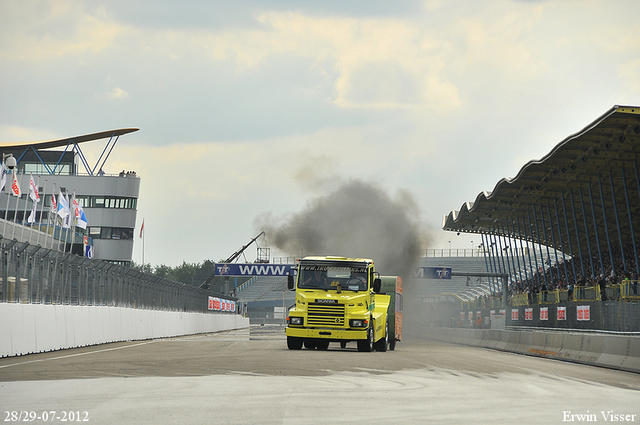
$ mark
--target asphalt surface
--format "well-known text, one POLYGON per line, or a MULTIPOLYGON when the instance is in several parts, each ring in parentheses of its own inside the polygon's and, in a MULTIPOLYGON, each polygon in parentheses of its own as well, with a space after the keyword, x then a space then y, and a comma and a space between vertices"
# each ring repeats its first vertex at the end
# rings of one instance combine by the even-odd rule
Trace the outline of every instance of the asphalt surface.
POLYGON ((263 423, 267 424, 366 423, 557 423, 594 417, 600 423, 608 415, 626 415, 629 422, 640 422, 640 375, 636 374, 473 347, 459 346, 407 335, 394 352, 359 353, 352 342, 345 350, 333 343, 327 351, 307 350, 291 351, 287 349, 283 326, 253 326, 249 329, 165 339, 110 344, 17 357, 0 359, 0 412, 7 423, 18 417, 14 411, 37 418, 30 423, 44 423, 44 412, 57 412, 54 417, 47 413, 47 423, 66 422, 69 412, 89 423, 155 424, 160 423, 263 423))

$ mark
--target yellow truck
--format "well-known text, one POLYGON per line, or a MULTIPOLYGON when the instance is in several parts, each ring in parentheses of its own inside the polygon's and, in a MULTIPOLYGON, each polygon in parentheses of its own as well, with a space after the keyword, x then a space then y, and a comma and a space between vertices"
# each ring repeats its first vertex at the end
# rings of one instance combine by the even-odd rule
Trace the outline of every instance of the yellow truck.
POLYGON ((401 341, 402 329, 402 279, 397 276, 382 277, 376 272, 373 260, 369 259, 325 256, 327 257, 306 257, 299 260, 296 269, 296 274, 288 277, 288 289, 297 291, 295 305, 288 311, 286 332, 288 349, 297 350, 303 347, 310 349, 326 350, 331 342, 339 342, 342 349, 346 348, 349 341, 356 341, 358 351, 366 352, 394 350, 397 341, 401 341))

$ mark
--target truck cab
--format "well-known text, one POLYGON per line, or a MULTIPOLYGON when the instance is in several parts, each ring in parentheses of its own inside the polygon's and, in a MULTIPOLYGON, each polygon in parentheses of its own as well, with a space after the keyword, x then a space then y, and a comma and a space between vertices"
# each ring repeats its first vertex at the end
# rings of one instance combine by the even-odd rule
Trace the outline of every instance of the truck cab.
POLYGON ((396 323, 393 308, 396 303, 391 301, 392 296, 381 293, 382 281, 371 259, 339 257, 306 257, 299 260, 295 276, 290 276, 288 284, 290 290, 296 290, 295 305, 289 310, 286 331, 288 348, 293 350, 302 348, 326 350, 331 342, 339 342, 344 349, 349 341, 356 341, 358 351, 383 351, 394 348, 396 340, 395 333, 396 323))

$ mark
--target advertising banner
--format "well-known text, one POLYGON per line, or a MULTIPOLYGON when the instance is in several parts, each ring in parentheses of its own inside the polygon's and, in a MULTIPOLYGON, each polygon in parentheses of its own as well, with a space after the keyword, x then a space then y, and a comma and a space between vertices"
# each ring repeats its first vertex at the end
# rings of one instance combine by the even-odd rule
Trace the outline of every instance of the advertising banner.
POLYGON ((529 321, 533 320, 533 308, 525 308, 525 320, 529 321))
MULTIPOLYGON (((217 263, 215 266, 215 276, 287 276, 294 273, 296 266, 295 264, 276 264, 230 263, 217 263)), ((451 279, 452 269, 445 267, 419 267, 414 270, 413 277, 421 279, 451 279)))
POLYGON ((557 320, 566 320, 566 306, 558 306, 557 309, 557 320))
POLYGON ((217 297, 213 297, 209 296, 208 299, 208 310, 217 311, 225 311, 234 312, 236 309, 236 302, 231 300, 223 299, 217 297))
POLYGON ((295 265, 289 264, 240 264, 242 263, 224 264, 220 263, 215 265, 215 275, 218 276, 287 276, 295 269, 295 265))
POLYGON ((511 312, 511 320, 515 321, 519 320, 519 316, 518 309, 512 309, 511 312))
POLYGON ((548 320, 548 307, 541 307, 540 310, 540 320, 548 320))
POLYGON ((425 279, 451 279, 451 268, 442 267, 438 268, 434 267, 420 267, 415 269, 414 274, 414 278, 425 279))
POLYGON ((589 321, 590 319, 590 305, 584 305, 582 306, 577 306, 577 320, 580 321, 589 321))

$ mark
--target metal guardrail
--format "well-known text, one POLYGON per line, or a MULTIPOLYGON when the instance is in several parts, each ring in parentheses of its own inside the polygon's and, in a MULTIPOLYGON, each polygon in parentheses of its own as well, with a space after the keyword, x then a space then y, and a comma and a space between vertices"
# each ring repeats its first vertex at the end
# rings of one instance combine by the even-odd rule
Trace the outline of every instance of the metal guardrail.
POLYGON ((175 311, 208 312, 209 296, 236 300, 235 298, 222 296, 206 290, 143 273, 131 268, 100 260, 90 259, 52 249, 0 237, 0 302, 10 303, 103 306, 111 306, 146 309, 175 311))
MULTIPOLYGON (((592 286, 588 287, 576 286, 571 293, 567 289, 562 290, 544 291, 533 294, 523 293, 515 294, 510 297, 508 304, 512 306, 541 305, 548 305, 561 303, 571 301, 576 302, 603 301, 601 289, 597 286, 592 286)), ((607 296, 606 300, 611 300, 635 302, 640 301, 640 281, 624 281, 620 284, 612 285, 605 287, 605 292, 607 296)), ((504 307, 501 298, 493 297, 489 299, 478 299, 471 301, 465 301, 463 305, 467 308, 498 307, 504 307)))
POLYGON ((573 294, 573 301, 597 301, 601 300, 600 288, 596 286, 587 287, 575 286, 573 294))
POLYGON ((625 301, 640 301, 640 285, 639 281, 623 281, 620 285, 620 298, 625 301))

